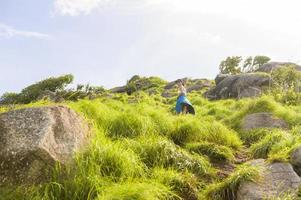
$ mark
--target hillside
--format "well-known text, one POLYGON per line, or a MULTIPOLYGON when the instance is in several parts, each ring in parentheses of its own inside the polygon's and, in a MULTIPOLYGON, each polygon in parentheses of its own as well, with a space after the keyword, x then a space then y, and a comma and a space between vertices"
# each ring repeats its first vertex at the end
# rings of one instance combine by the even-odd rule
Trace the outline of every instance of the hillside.
MULTIPOLYGON (((85 98, 74 101, 68 100, 63 100, 57 103, 49 100, 40 100, 30 104, 4 105, 0 107, 0 112, 4 113, 30 107, 59 106, 67 106, 84 118, 91 128, 92 132, 91 140, 85 151, 77 153, 74 158, 75 163, 64 166, 57 166, 52 174, 52 178, 45 183, 27 186, 6 186, 0 187, 0 200, 40 199, 51 200, 57 199, 68 200, 96 199, 101 200, 153 200, 182 199, 186 200, 207 199, 221 200, 244 199, 242 194, 237 194, 244 183, 255 182, 261 179, 263 169, 248 162, 257 159, 265 159, 267 165, 292 163, 296 172, 298 167, 292 158, 292 154, 301 144, 301 105, 290 105, 281 102, 271 94, 266 93, 257 97, 236 99, 224 99, 211 101, 204 97, 204 93, 212 86, 213 81, 207 81, 204 87, 195 87, 205 80, 190 80, 190 85, 196 88, 189 90, 188 97, 196 111, 196 115, 175 115, 174 110, 177 94, 175 86, 159 79, 138 79, 129 82, 127 86, 112 89, 91 98, 85 98), (256 114, 265 114, 257 119, 256 114), (144 82, 137 85, 137 81, 144 82)), ((278 194, 278 199, 290 199, 299 198, 286 192, 278 194)))

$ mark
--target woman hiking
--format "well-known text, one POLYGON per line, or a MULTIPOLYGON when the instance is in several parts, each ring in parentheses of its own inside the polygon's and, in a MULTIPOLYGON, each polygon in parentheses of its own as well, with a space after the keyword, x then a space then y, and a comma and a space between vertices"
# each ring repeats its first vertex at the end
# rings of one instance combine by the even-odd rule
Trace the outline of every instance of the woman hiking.
POLYGON ((177 114, 195 114, 195 111, 192 105, 187 98, 187 92, 186 90, 184 81, 180 79, 179 78, 176 82, 176 83, 178 87, 179 95, 177 99, 176 106, 176 110, 177 114))

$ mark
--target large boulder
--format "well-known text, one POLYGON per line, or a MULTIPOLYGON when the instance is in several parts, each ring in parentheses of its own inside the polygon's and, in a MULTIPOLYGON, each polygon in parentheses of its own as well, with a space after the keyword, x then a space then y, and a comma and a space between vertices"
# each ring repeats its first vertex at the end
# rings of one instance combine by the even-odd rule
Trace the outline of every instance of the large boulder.
POLYGON ((262 112, 264 113, 256 113, 250 114, 244 117, 242 120, 241 126, 242 130, 247 131, 254 129, 261 128, 279 128, 286 129, 288 128, 288 124, 283 120, 276 117, 274 117, 272 113, 266 113, 262 112))
POLYGON ((26 184, 39 183, 47 180, 50 173, 51 168, 57 163, 64 165, 72 161, 74 153, 83 148, 88 141, 90 131, 88 125, 83 121, 81 117, 72 110, 63 106, 48 106, 50 107, 28 108, 8 112, 0 115, 0 185, 17 184, 26 184))
POLYGON ((271 73, 273 70, 283 67, 289 66, 293 66, 297 69, 295 70, 301 71, 301 66, 294 63, 288 62, 271 62, 267 63, 258 68, 256 71, 259 72, 271 73))
POLYGON ((290 159, 291 164, 294 166, 296 172, 300 175, 301 175, 301 145, 297 147, 291 152, 290 159))
POLYGON ((205 95, 210 99, 214 100, 218 99, 235 98, 252 97, 261 95, 261 92, 263 88, 269 86, 270 80, 270 79, 269 75, 262 73, 245 73, 247 74, 229 75, 220 75, 216 79, 216 86, 207 91, 205 95))
POLYGON ((292 165, 288 163, 276 163, 268 164, 262 159, 254 160, 250 162, 251 165, 256 166, 260 168, 260 172, 261 178, 256 182, 245 182, 241 183, 238 189, 237 194, 237 200, 259 200, 275 198, 285 194, 289 194, 296 195, 297 191, 300 186, 301 182, 300 178, 293 169, 292 165))

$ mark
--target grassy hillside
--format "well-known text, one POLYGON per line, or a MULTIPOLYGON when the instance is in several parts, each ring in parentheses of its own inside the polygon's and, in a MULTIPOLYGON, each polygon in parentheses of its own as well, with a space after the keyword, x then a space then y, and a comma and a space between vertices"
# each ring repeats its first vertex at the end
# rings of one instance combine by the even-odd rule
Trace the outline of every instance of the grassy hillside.
MULTIPOLYGON (((258 178, 258 169, 245 164, 245 161, 255 158, 267 158, 270 162, 279 161, 288 161, 290 152, 297 144, 301 144, 300 130, 301 124, 301 106, 287 106, 276 102, 272 97, 266 96, 254 99, 232 100, 208 101, 199 94, 193 92, 188 95, 196 110, 197 115, 175 115, 173 111, 176 97, 168 99, 163 98, 159 95, 149 95, 143 92, 137 92, 129 96, 125 94, 115 94, 108 97, 102 97, 92 100, 80 100, 76 102, 64 102, 59 104, 67 105, 82 115, 93 127, 94 133, 91 143, 86 151, 76 156, 76 166, 64 168, 59 166, 54 170, 52 182, 28 188, 0 188, 1 199, 12 200, 30 199, 61 200, 80 200, 84 199, 107 200, 171 200, 183 199, 188 200, 201 199, 234 199, 237 188, 240 182, 258 178), (287 122, 291 126, 289 130, 272 130, 262 129, 245 132, 241 130, 240 124, 243 117, 248 114, 257 112, 270 112, 287 122)), ((0 107, 0 112, 31 106, 40 106, 54 104, 46 101, 42 101, 32 104, 13 107, 0 107)))

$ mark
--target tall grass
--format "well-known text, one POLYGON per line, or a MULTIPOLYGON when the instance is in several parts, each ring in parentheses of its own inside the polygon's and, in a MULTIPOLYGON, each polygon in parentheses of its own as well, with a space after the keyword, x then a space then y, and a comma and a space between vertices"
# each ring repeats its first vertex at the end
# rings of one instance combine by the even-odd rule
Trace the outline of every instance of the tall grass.
POLYGON ((284 131, 279 130, 276 130, 272 131, 259 141, 258 142, 251 145, 250 149, 251 155, 252 153, 253 158, 267 158, 269 153, 274 145, 275 145, 281 141, 288 140, 290 136, 284 131))
POLYGON ((161 183, 170 187, 172 191, 176 193, 177 195, 183 199, 187 199, 191 200, 198 199, 198 192, 199 188, 203 187, 203 183, 202 183, 198 180, 196 176, 186 171, 182 173, 179 172, 172 169, 156 168, 152 171, 151 178, 153 179, 157 182, 161 183))
POLYGON ((301 124, 301 114, 296 112, 295 110, 276 102, 273 98, 273 97, 268 96, 264 96, 254 100, 242 101, 243 103, 244 101, 242 108, 236 112, 232 115, 228 117, 224 120, 226 124, 229 124, 232 128, 236 130, 240 130, 240 128, 242 120, 246 115, 254 113, 267 112, 272 113, 276 116, 284 120, 291 126, 297 125, 301 124))
POLYGON ((166 139, 157 136, 153 136, 147 138, 141 137, 136 140, 129 140, 125 143, 132 148, 134 152, 136 152, 144 163, 151 168, 156 167, 173 168, 177 170, 182 171, 188 170, 200 176, 207 176, 213 175, 214 171, 211 166, 207 159, 201 156, 197 155, 190 154, 186 151, 176 146, 171 142, 166 139))
POLYGON ((205 141, 217 144, 222 145, 235 149, 239 149, 242 145, 242 143, 237 134, 219 122, 213 121, 214 120, 209 120, 205 118, 201 119, 194 118, 190 116, 181 116, 175 120, 175 129, 171 132, 170 137, 176 144, 181 145, 191 142, 205 141))
POLYGON ((197 143, 188 143, 186 146, 186 147, 189 151, 194 152, 199 154, 208 156, 212 162, 223 162, 227 161, 232 162, 234 159, 234 154, 232 149, 228 147, 207 142, 199 142, 197 143))
MULTIPOLYGON (((210 101, 206 100, 197 93, 193 93, 189 96, 194 105, 197 112, 196 116, 186 115, 174 115, 171 111, 174 107, 176 97, 168 99, 164 99, 158 95, 149 95, 143 92, 136 92, 132 95, 117 94, 93 100, 82 100, 75 102, 67 102, 61 103, 70 107, 83 116, 92 127, 94 135, 90 144, 84 152, 79 153, 75 156, 73 165, 57 167, 54 171, 52 180, 38 186, 12 188, 8 187, 0 188, 0 200, 42 199, 47 200, 128 200, 132 200, 206 199, 222 200, 235 199, 238 185, 245 181, 255 181, 259 174, 257 168, 246 165, 238 166, 232 174, 223 181, 217 178, 215 166, 216 162, 234 162, 234 155, 246 145, 253 158, 267 158, 270 162, 279 161, 289 162, 291 151, 297 146, 301 144, 300 128, 301 124, 301 110, 298 106, 290 107, 275 102, 273 98, 266 96, 254 99, 210 101), (239 129, 242 118, 248 114, 256 112, 271 112, 275 116, 285 120, 293 129, 289 131, 261 129, 243 132, 239 129)), ((19 105, 12 109, 37 106, 53 105, 53 103, 43 101, 27 105, 19 105)), ((0 107, 0 113, 7 111, 7 107, 0 107)))
POLYGON ((231 175, 221 182, 215 183, 212 184, 207 187, 203 194, 202 194, 204 199, 213 200, 231 200, 236 199, 236 195, 238 188, 240 184, 247 181, 251 181, 256 182, 259 176, 259 168, 245 164, 238 167, 231 175))

